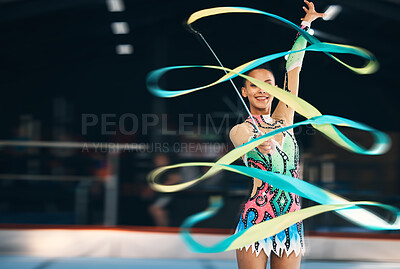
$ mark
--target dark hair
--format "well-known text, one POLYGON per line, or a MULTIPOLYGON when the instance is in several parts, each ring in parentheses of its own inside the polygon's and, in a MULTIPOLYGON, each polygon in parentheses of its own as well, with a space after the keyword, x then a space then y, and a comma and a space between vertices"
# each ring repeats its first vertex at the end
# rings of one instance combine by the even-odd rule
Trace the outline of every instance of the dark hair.
MULTIPOLYGON (((259 69, 264 69, 272 73, 273 76, 275 77, 273 72, 269 64, 268 63, 264 63, 249 70, 242 74, 247 75, 253 71, 259 69)), ((242 86, 244 87, 246 86, 245 82, 246 84, 247 79, 243 78, 242 79, 242 86)))

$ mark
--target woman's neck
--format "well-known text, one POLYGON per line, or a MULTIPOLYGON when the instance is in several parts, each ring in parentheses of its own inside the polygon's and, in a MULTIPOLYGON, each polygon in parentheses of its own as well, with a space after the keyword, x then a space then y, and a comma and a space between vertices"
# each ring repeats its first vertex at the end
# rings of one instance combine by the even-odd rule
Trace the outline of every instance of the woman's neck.
POLYGON ((256 107, 251 104, 250 105, 250 111, 252 115, 270 115, 271 113, 271 106, 269 106, 266 108, 261 108, 261 109, 256 107))
POLYGON ((260 115, 270 115, 270 109, 267 110, 267 109, 264 110, 252 109, 250 111, 253 116, 260 115))

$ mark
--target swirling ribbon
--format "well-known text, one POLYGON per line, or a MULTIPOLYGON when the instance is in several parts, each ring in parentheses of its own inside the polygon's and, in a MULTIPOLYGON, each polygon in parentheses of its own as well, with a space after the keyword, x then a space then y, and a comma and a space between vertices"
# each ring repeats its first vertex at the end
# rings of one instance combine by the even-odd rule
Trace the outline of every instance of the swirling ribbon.
POLYGON ((255 13, 275 18, 287 24, 299 32, 311 45, 301 50, 277 53, 262 57, 244 64, 234 69, 224 67, 207 65, 193 65, 166 67, 150 72, 147 78, 147 85, 150 92, 157 96, 167 98, 179 96, 208 88, 238 76, 245 78, 267 92, 285 103, 308 120, 274 130, 234 149, 214 163, 206 162, 197 162, 176 164, 158 168, 149 173, 148 182, 155 190, 163 192, 174 192, 188 188, 214 175, 222 170, 226 170, 257 178, 280 189, 293 193, 321 204, 292 212, 253 226, 229 237, 214 246, 208 247, 195 242, 188 229, 200 221, 212 217, 222 206, 222 199, 212 199, 210 208, 187 219, 182 226, 182 236, 192 250, 199 252, 219 252, 239 248, 259 240, 273 235, 299 221, 327 211, 335 211, 343 217, 356 224, 369 229, 380 230, 400 230, 400 212, 396 207, 373 202, 351 202, 328 191, 324 190, 304 181, 284 175, 244 166, 231 165, 233 162, 271 137, 276 134, 303 125, 310 124, 316 129, 325 135, 339 146, 349 151, 361 154, 374 155, 386 153, 390 146, 390 138, 384 133, 363 124, 335 116, 323 115, 313 106, 304 100, 280 88, 243 74, 241 74, 261 64, 286 55, 302 51, 318 51, 323 52, 333 59, 355 72, 361 74, 370 74, 377 70, 378 64, 375 58, 370 52, 358 47, 322 42, 293 23, 285 19, 273 14, 253 9, 240 7, 221 7, 202 10, 192 14, 187 21, 188 25, 204 17, 226 13, 255 13), (167 91, 159 87, 158 80, 168 71, 187 68, 207 68, 228 71, 224 76, 212 83, 199 87, 185 90, 167 91), (209 166, 210 168, 205 174, 198 178, 190 181, 173 185, 166 185, 158 184, 156 179, 167 170, 187 166, 209 166), (356 144, 337 129, 334 125, 348 127, 370 132, 374 138, 374 143, 369 150, 356 144), (361 68, 353 67, 341 61, 330 53, 344 53, 356 55, 366 59, 367 63, 361 68), (391 211, 397 217, 393 223, 388 222, 371 212, 360 207, 360 205, 367 205, 380 207, 391 211))

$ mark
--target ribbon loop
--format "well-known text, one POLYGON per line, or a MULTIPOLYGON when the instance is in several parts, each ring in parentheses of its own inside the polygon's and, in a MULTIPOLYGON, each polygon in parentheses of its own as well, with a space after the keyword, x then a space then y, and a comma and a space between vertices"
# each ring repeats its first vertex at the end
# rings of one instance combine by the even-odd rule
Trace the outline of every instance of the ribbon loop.
POLYGON ((379 65, 372 53, 359 47, 322 42, 290 21, 273 14, 249 8, 239 7, 217 7, 196 12, 191 15, 186 23, 190 26, 197 20, 210 16, 229 13, 248 13, 264 15, 282 21, 300 33, 310 44, 306 49, 294 51, 276 53, 253 60, 232 69, 224 67, 208 65, 194 65, 166 67, 150 72, 147 78, 147 86, 150 92, 159 97, 170 98, 206 89, 239 76, 248 80, 271 95, 285 103, 307 119, 306 120, 274 130, 233 149, 214 163, 210 162, 197 162, 176 164, 158 168, 149 173, 147 178, 148 182, 153 189, 163 192, 173 192, 186 189, 224 170, 233 172, 260 179, 265 182, 285 191, 293 193, 321 204, 292 212, 258 224, 231 236, 213 246, 204 246, 195 241, 190 233, 190 228, 199 222, 215 215, 222 206, 222 198, 212 198, 208 209, 190 217, 181 226, 183 238, 192 250, 198 252, 219 252, 239 248, 275 234, 297 222, 315 215, 330 211, 334 211, 346 219, 362 227, 375 230, 400 230, 400 211, 395 207, 374 202, 351 202, 337 195, 299 179, 254 168, 243 166, 232 165, 233 162, 274 135, 302 125, 310 124, 339 146, 349 151, 360 154, 371 155, 384 154, 390 147, 391 142, 388 135, 369 126, 336 116, 324 115, 316 108, 304 100, 280 88, 243 74, 247 71, 262 64, 289 54, 304 51, 313 51, 322 52, 349 69, 359 74, 370 74, 376 71, 379 65), (213 82, 196 88, 172 91, 167 91, 159 87, 158 82, 163 75, 171 70, 184 69, 189 68, 205 68, 226 71, 225 75, 213 82), (205 166, 210 168, 207 172, 198 178, 186 182, 168 186, 157 183, 157 179, 167 170, 187 166, 205 166), (368 149, 363 148, 347 137, 334 126, 344 126, 369 132, 374 137, 374 144, 368 149), (367 63, 362 67, 352 67, 330 53, 351 54, 364 58, 367 63), (395 223, 389 223, 372 212, 361 207, 366 205, 383 208, 392 212, 396 216, 395 223))

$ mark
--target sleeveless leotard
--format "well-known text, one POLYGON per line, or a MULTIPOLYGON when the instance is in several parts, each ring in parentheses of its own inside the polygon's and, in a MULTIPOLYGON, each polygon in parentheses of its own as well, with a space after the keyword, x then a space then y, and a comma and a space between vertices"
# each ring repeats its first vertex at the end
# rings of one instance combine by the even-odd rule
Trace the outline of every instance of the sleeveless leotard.
MULTIPOLYGON (((301 206, 299 196, 276 188, 264 182, 261 182, 260 186, 256 186, 253 179, 253 192, 250 196, 245 204, 237 227, 236 232, 246 229, 254 225, 293 211, 300 210, 301 206)), ((290 131, 284 131, 280 137, 281 143, 276 143, 275 150, 272 154, 264 155, 256 148, 245 155, 245 162, 246 166, 291 176, 298 179, 299 153, 298 145, 294 136, 290 131)), ((247 251, 251 245, 253 251, 258 255, 263 249, 268 257, 272 251, 280 257, 285 249, 287 256, 293 251, 295 251, 296 256, 300 253, 304 254, 304 235, 302 222, 298 222, 273 236, 246 246, 247 251)), ((261 131, 264 132, 268 129, 275 129, 283 126, 283 121, 273 119, 268 115, 252 115, 261 131)), ((253 139, 257 136, 257 131, 249 116, 244 123, 254 135, 248 139, 253 139)))

